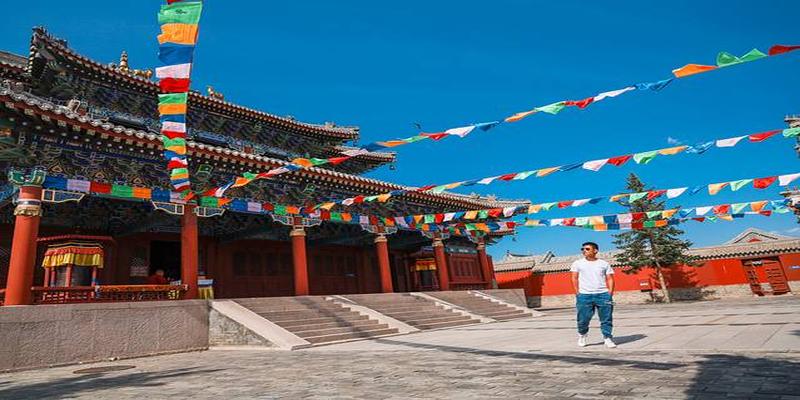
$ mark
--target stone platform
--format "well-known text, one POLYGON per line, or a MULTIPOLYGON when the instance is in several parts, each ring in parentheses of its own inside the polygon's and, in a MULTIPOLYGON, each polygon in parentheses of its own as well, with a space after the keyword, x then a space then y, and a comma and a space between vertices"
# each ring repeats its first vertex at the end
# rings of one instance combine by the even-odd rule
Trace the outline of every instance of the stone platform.
POLYGON ((800 389, 797 373, 800 368, 800 297, 619 307, 615 312, 615 333, 620 345, 617 349, 602 348, 595 323, 590 334, 594 345, 577 349, 571 310, 553 311, 543 317, 487 324, 473 324, 406 335, 391 336, 293 351, 271 350, 215 350, 4 374, 0 374, 0 398, 155 398, 288 398, 395 399, 418 398, 595 398, 796 399, 800 389), (76 369, 106 366, 133 367, 115 372, 76 375, 76 369))

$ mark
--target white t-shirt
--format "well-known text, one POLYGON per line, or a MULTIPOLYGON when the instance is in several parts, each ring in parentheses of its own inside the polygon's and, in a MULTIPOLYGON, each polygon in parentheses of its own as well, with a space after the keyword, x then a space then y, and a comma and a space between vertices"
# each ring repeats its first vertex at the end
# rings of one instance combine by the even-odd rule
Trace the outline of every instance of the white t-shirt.
POLYGON ((584 294, 595 294, 608 292, 608 288, 606 284, 606 275, 612 275, 614 272, 609 263, 603 260, 599 259, 592 261, 588 261, 584 257, 573 262, 570 269, 571 272, 577 272, 579 275, 579 293, 584 294))

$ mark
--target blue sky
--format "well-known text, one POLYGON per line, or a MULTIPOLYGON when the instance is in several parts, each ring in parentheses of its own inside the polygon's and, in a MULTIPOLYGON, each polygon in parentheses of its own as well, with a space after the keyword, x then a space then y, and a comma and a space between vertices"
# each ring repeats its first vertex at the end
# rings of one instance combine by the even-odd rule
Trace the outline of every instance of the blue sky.
MULTIPOLYGON (((429 132, 498 118, 564 99, 578 99, 638 82, 668 79, 671 70, 687 63, 712 64, 719 50, 740 55, 755 47, 765 51, 773 44, 800 44, 800 30, 796 22, 800 1, 672 1, 654 5, 636 1, 591 2, 475 1, 409 1, 393 3, 360 1, 241 2, 208 1, 203 17, 192 86, 201 90, 209 83, 234 102, 310 122, 330 121, 361 126, 362 143, 414 135, 416 122, 429 132)), ((556 116, 540 115, 463 138, 400 147, 396 171, 383 167, 369 176, 411 185, 444 183, 667 147, 669 137, 690 143, 784 127, 783 116, 800 112, 798 66, 800 51, 676 81, 660 93, 636 92, 590 106, 587 110, 568 109, 556 116)), ((635 172, 656 188, 682 187, 752 177, 800 172, 800 165, 791 140, 774 138, 760 144, 743 144, 732 149, 714 149, 701 156, 682 155, 660 158, 645 166, 605 167, 600 172, 576 171, 523 181, 467 188, 502 197, 540 202, 591 197, 623 191, 626 174, 635 172)), ((122 48, 128 51, 133 68, 155 67, 158 27, 154 16, 161 1, 17 2, 0 28, 0 49, 26 54, 32 25, 43 25, 78 51, 101 61, 116 61, 122 48)), ((489 250, 495 257, 510 252, 574 254, 582 241, 593 240, 608 249, 612 233, 563 228, 521 228, 514 241, 508 238, 489 250)), ((750 226, 791 235, 800 234, 795 218, 791 214, 768 218, 756 217, 715 224, 686 223, 687 237, 698 245, 719 244, 750 226)), ((668 204, 689 206, 779 198, 777 186, 766 190, 743 189, 733 194, 682 196, 668 204)), ((603 204, 539 214, 542 218, 624 212, 619 205, 603 204)))

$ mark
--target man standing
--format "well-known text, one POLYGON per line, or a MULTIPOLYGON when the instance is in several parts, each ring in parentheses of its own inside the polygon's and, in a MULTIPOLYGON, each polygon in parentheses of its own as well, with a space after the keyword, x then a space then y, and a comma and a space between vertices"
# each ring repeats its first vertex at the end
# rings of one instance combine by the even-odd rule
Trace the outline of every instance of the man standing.
POLYGON ((589 324, 597 308, 601 325, 601 329, 606 347, 615 349, 616 345, 613 341, 612 336, 613 291, 614 287, 613 270, 609 263, 596 257, 599 249, 597 243, 587 242, 580 247, 583 257, 573 262, 570 269, 572 284, 576 294, 577 326, 579 335, 578 345, 582 347, 587 346, 587 340, 589 324))

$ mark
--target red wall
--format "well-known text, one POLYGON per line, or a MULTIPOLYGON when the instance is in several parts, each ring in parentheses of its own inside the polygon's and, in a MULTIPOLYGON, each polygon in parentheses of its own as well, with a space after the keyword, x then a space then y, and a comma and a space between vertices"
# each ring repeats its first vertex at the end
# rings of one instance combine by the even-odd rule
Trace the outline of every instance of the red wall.
MULTIPOLYGON (((667 269, 665 277, 668 286, 672 288, 685 288, 740 284, 748 284, 741 259, 719 259, 707 261, 698 267, 679 266, 667 269)), ((500 288, 523 288, 527 296, 543 296, 566 295, 574 293, 569 272, 563 272, 539 274, 532 274, 529 270, 504 273, 496 272, 497 281, 500 288)), ((615 274, 615 290, 622 291, 641 290, 640 281, 648 281, 653 288, 659 287, 654 270, 650 269, 644 269, 635 274, 627 274, 620 268, 614 268, 615 274)), ((790 269, 794 265, 800 265, 800 253, 792 253, 778 256, 788 280, 800 280, 800 269, 790 269)))

